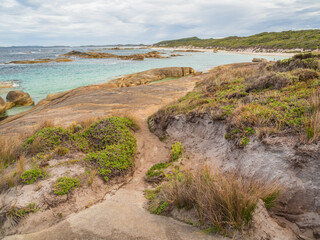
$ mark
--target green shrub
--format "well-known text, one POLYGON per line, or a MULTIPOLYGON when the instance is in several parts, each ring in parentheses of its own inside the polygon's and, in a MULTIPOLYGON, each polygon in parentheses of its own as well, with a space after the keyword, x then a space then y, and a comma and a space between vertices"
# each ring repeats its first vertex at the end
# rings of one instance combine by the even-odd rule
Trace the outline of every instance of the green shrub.
POLYGON ((90 161, 94 163, 94 165, 98 166, 98 170, 101 176, 107 181, 112 177, 119 175, 133 166, 134 162, 133 161, 133 156, 135 152, 135 145, 128 144, 123 144, 119 145, 112 145, 108 146, 102 151, 88 153, 85 160, 90 161))
POLYGON ((92 125, 85 131, 84 135, 88 140, 88 144, 93 151, 87 154, 86 160, 97 166, 100 174, 107 181, 111 178, 122 174, 134 165, 133 159, 136 152, 136 140, 133 134, 131 133, 130 128, 133 124, 131 120, 119 117, 111 117, 97 122, 92 125))
POLYGON ((98 121, 93 124, 83 133, 83 137, 87 139, 90 149, 91 150, 99 151, 105 149, 106 146, 118 144, 130 144, 132 145, 136 144, 132 141, 132 133, 130 132, 130 128, 133 124, 131 120, 125 118, 119 117, 111 117, 98 121))
POLYGON ((25 171, 21 176, 21 179, 27 184, 31 184, 33 183, 40 178, 45 178, 47 176, 47 172, 46 171, 39 168, 36 168, 25 171))
POLYGON ((53 188, 54 194, 58 195, 62 195, 66 194, 71 190, 75 189, 76 188, 80 185, 80 179, 75 177, 76 178, 72 178, 68 176, 66 177, 62 177, 58 178, 57 183, 55 184, 53 188))

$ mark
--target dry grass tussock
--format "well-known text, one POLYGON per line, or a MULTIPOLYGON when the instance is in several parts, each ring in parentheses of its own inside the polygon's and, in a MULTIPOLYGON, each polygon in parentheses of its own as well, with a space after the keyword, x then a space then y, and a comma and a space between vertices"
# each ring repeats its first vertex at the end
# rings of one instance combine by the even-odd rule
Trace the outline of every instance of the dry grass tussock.
POLYGON ((19 180, 22 173, 25 169, 25 165, 27 164, 27 160, 23 154, 23 150, 22 147, 24 142, 27 138, 35 133, 41 129, 48 127, 55 127, 52 121, 45 120, 41 121, 28 135, 27 133, 10 136, 2 136, 0 139, 0 169, 1 173, 0 182, 0 191, 8 188, 9 187, 13 187, 17 185, 19 180), (13 165, 10 167, 8 166, 13 165))
POLYGON ((305 124, 307 125, 306 134, 307 141, 310 143, 314 142, 320 139, 320 90, 316 91, 315 92, 311 98, 311 100, 312 112, 308 114, 306 118, 305 118, 308 122, 305 124))
POLYGON ((102 116, 90 117, 83 119, 77 122, 75 121, 73 121, 71 125, 68 126, 68 129, 72 132, 76 132, 82 129, 88 128, 91 125, 95 122, 103 119, 107 117, 108 116, 103 115, 102 116))
POLYGON ((76 132, 82 129, 88 128, 91 125, 96 122, 109 117, 123 117, 128 119, 132 121, 133 125, 132 126, 133 130, 136 131, 140 129, 141 123, 140 121, 134 114, 130 113, 123 113, 118 111, 114 111, 114 112, 108 115, 102 115, 94 117, 89 117, 80 121, 77 122, 75 121, 70 125, 68 127, 69 130, 71 130, 71 132, 76 132))
POLYGON ((16 161, 19 157, 21 153, 21 146, 24 140, 24 138, 20 135, 16 135, 18 136, 13 136, 9 138, 4 137, 0 139, 0 147, 1 145, 0 152, 0 169, 4 169, 6 167, 10 164, 16 161))
POLYGON ((223 173, 218 169, 210 169, 205 166, 194 173, 188 172, 175 174, 168 182, 164 184, 157 198, 158 202, 167 202, 168 206, 188 209, 195 208, 197 212, 200 222, 205 227, 212 227, 218 232, 226 234, 230 233, 232 229, 242 230, 244 226, 248 225, 251 221, 253 212, 259 199, 263 200, 267 208, 273 207, 276 199, 280 192, 280 188, 276 185, 272 183, 263 183, 252 178, 246 178, 238 174, 232 172, 228 173, 223 173))

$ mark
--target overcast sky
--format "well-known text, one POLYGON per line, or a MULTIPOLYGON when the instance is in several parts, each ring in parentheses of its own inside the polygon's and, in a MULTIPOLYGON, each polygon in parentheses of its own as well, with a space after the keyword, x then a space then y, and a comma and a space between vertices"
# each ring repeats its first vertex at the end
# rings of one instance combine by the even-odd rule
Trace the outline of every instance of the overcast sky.
POLYGON ((172 39, 195 36, 202 38, 217 38, 233 35, 244 36, 267 31, 295 30, 320 28, 320 0, 178 0, 0 0, 0 46, 23 45, 67 45, 145 43, 153 43, 162 40, 172 39))

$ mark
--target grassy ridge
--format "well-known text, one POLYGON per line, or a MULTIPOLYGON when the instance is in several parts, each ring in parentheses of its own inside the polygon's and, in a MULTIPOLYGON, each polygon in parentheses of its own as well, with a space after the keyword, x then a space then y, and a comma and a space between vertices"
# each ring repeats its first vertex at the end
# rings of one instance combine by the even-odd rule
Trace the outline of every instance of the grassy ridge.
POLYGON ((320 34, 320 30, 302 30, 298 31, 269 32, 265 32, 250 36, 246 37, 241 37, 233 36, 220 39, 200 39, 196 37, 186 38, 176 40, 162 41, 154 45, 158 46, 177 47, 185 46, 189 46, 211 48, 224 48, 228 49, 243 48, 251 48, 256 47, 268 49, 293 49, 300 48, 306 50, 316 50, 319 46, 320 34))
POLYGON ((204 112, 209 113, 214 120, 224 120, 227 124, 227 131, 225 138, 234 142, 241 147, 245 147, 250 141, 252 134, 262 138, 272 135, 295 135, 305 142, 315 142, 320 140, 320 58, 320 54, 309 54, 298 54, 292 58, 272 63, 254 64, 246 63, 221 66, 216 68, 191 92, 184 97, 163 109, 151 117, 148 121, 165 124, 169 121, 170 117, 180 114, 194 115, 204 112))

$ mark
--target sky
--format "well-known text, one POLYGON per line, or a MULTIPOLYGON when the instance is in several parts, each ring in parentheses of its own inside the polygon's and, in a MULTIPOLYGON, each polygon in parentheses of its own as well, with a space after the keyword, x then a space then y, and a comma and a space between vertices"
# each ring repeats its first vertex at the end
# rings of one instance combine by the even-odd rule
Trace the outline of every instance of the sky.
POLYGON ((201 38, 218 38, 230 36, 246 36, 262 32, 268 32, 288 30, 313 29, 320 28, 320 0, 65 0, 0 0, 0 46, 25 45, 65 45, 74 46, 95 44, 93 45, 139 43, 150 44, 160 41, 195 36, 201 38))

